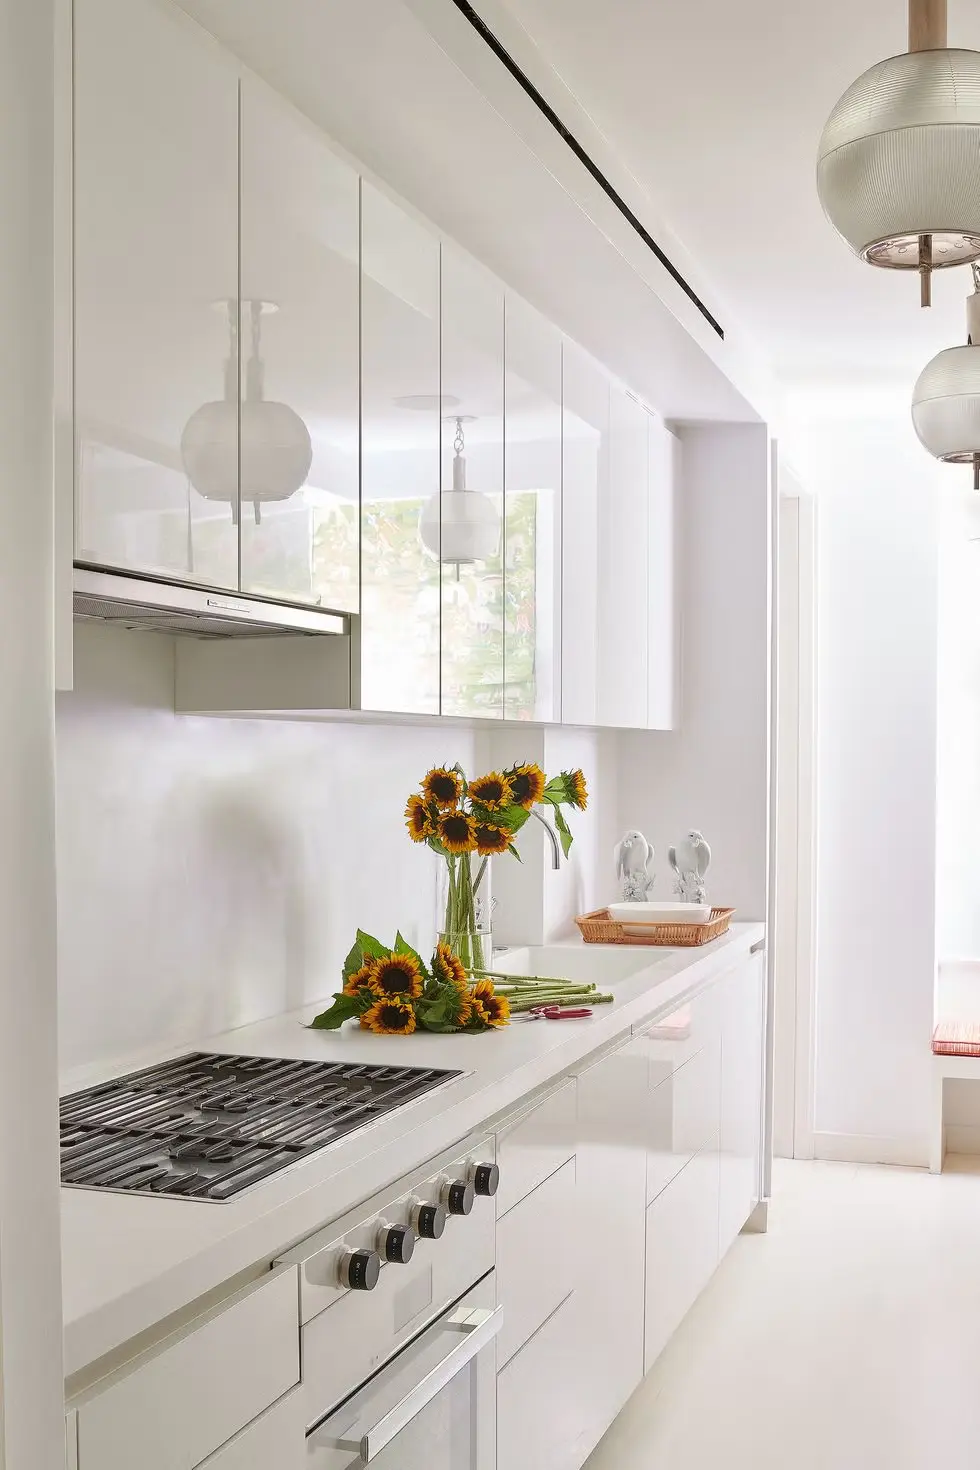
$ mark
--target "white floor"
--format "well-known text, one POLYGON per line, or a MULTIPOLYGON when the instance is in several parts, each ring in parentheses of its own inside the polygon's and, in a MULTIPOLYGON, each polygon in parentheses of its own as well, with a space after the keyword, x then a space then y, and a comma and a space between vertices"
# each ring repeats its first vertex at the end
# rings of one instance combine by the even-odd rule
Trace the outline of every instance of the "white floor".
POLYGON ((768 1236, 742 1236, 652 1372, 588 1462, 588 1470, 937 1470, 977 1470, 980 1465, 980 1173, 968 1165, 938 1178, 919 1171, 814 1163, 778 1164, 768 1236))

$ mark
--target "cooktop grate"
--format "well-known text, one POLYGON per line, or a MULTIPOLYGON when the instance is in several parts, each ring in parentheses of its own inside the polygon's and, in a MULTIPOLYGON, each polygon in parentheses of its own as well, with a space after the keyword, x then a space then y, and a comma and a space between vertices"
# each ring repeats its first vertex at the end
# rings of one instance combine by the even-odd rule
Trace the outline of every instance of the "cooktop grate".
POLYGON ((460 1071, 334 1062, 316 1062, 202 1053, 193 1053, 62 1098, 60 1107, 62 1183, 70 1186, 213 1201, 225 1201, 276 1172, 463 1075, 460 1071))

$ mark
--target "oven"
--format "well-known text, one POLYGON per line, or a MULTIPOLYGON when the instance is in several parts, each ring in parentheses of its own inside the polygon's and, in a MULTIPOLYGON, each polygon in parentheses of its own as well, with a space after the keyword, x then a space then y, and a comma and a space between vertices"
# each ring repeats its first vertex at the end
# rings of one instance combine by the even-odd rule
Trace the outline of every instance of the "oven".
POLYGON ((281 1262, 299 1266, 303 1419, 306 1425, 305 1470, 496 1470, 496 1338, 502 1323, 495 1287, 495 1139, 477 1136, 438 1157, 282 1257, 281 1262))

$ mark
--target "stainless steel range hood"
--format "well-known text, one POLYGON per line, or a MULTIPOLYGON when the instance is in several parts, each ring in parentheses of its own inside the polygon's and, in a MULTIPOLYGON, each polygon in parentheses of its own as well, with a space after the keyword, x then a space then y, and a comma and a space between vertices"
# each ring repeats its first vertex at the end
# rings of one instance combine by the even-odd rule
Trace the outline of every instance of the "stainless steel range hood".
POLYGON ((285 603, 250 594, 232 593, 155 578, 107 571, 78 563, 74 564, 73 603, 75 619, 108 623, 121 627, 215 639, 331 635, 349 635, 351 620, 347 615, 293 603, 285 603))

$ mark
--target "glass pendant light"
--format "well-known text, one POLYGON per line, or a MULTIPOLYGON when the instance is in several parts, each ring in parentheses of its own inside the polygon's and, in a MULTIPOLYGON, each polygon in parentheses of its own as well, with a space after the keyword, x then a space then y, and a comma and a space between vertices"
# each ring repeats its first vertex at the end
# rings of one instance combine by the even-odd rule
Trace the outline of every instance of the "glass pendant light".
POLYGON ((980 489, 980 263, 973 263, 974 291, 967 299, 967 344, 943 350, 925 366, 915 385, 912 398, 912 418, 916 433, 924 447, 936 458, 947 463, 973 465, 974 489, 980 489))
POLYGON ((451 489, 442 494, 438 492, 428 500, 420 515, 419 534, 424 547, 443 562, 459 566, 489 559, 497 555, 500 541, 500 517, 491 500, 485 494, 467 489, 463 423, 474 421, 470 416, 456 416, 454 420, 456 427, 451 489))
POLYGON ((189 419, 181 437, 181 453, 185 471, 195 490, 206 499, 229 502, 233 521, 238 522, 239 480, 241 501, 253 503, 256 525, 261 523, 261 504, 289 499, 305 483, 312 465, 312 440, 303 420, 289 405, 264 398, 264 367, 261 357, 261 317, 278 309, 273 303, 254 300, 241 303, 250 324, 251 354, 245 368, 245 393, 239 401, 239 317, 237 300, 221 303, 228 315, 230 348, 225 367, 225 397, 202 405, 189 419))
POLYGON ((877 63, 854 82, 837 103, 823 131, 818 151, 817 190, 829 222, 861 258, 875 266, 920 273, 922 306, 931 305, 931 271, 980 259, 980 52, 947 48, 946 0, 909 0, 909 52, 877 63))

